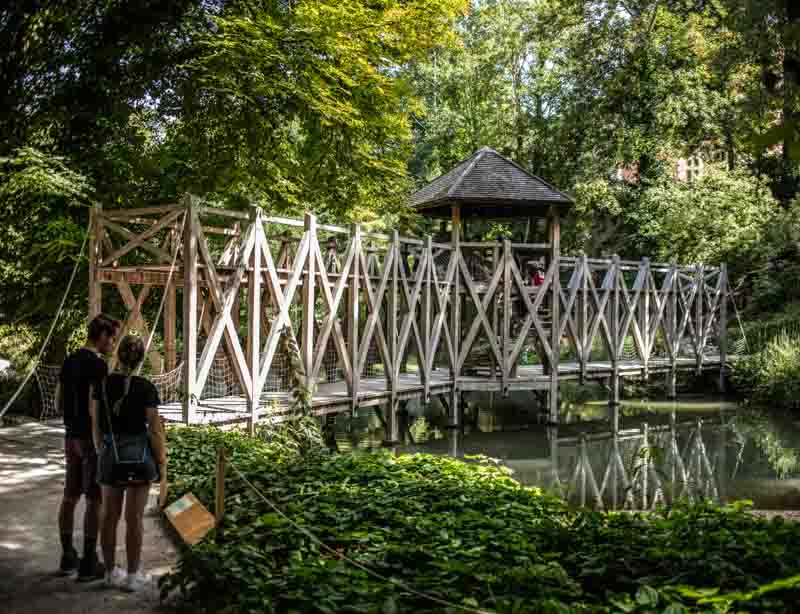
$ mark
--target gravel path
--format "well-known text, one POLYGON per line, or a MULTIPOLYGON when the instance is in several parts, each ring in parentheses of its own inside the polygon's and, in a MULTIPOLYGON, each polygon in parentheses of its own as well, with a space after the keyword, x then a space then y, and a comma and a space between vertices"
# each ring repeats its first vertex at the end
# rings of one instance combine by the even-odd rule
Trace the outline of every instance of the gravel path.
MULTIPOLYGON (((0 549, 0 601, 3 614, 95 614, 111 612, 115 614, 162 612, 155 585, 146 593, 132 594, 103 588, 102 583, 78 584, 73 579, 57 577, 60 552, 57 522, 57 512, 63 490, 63 431, 60 427, 32 422, 0 429, 0 549)), ((144 569, 156 577, 167 572, 176 560, 175 547, 161 527, 161 522, 151 508, 145 521, 144 569)), ((75 545, 81 548, 83 505, 81 502, 76 515, 75 545)), ((122 520, 118 540, 118 561, 124 562, 124 522, 122 520)))

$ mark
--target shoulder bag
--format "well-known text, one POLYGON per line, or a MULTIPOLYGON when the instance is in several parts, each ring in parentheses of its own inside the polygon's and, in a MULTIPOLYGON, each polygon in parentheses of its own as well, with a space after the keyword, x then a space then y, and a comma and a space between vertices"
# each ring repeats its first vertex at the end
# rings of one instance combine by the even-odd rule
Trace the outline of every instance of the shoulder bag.
MULTIPOLYGON (((110 413, 111 409, 108 399, 105 379, 101 385, 105 412, 107 419, 113 454, 111 463, 109 481, 114 485, 120 487, 142 485, 157 480, 159 473, 151 448, 148 433, 140 434, 121 434, 117 437, 114 433, 110 413)), ((130 390, 131 378, 127 378, 123 396, 114 405, 113 410, 116 416, 130 390)))

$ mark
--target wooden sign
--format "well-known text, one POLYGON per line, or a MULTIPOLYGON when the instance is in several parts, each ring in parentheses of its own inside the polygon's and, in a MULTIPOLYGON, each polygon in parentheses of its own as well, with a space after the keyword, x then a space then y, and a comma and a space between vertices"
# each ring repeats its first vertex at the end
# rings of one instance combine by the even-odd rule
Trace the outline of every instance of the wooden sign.
POLYGON ((187 494, 166 508, 165 512, 168 519, 185 543, 192 545, 198 544, 215 525, 215 519, 193 494, 187 494))

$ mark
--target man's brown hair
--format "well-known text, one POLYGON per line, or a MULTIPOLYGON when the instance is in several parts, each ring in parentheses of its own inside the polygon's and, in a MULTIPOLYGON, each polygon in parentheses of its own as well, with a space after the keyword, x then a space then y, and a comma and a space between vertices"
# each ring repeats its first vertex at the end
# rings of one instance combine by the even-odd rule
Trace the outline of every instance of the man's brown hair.
POLYGON ((102 334, 105 333, 111 337, 115 334, 115 320, 104 314, 100 314, 91 320, 88 327, 88 334, 87 334, 89 341, 95 342, 99 340, 102 334))

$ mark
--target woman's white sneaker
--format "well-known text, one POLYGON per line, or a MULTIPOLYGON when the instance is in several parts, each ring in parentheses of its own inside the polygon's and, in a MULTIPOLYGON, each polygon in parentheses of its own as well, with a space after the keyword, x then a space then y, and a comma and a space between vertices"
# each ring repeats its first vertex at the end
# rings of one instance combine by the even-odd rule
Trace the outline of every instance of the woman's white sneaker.
POLYGON ((126 589, 130 592, 139 592, 146 589, 151 586, 152 579, 150 575, 139 572, 127 575, 126 589))
POLYGON ((109 572, 106 572, 105 577, 105 586, 111 588, 124 588, 127 584, 128 575, 121 567, 116 567, 109 572))

